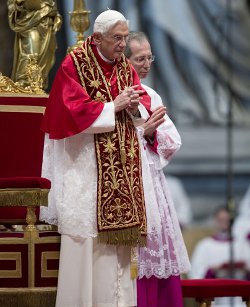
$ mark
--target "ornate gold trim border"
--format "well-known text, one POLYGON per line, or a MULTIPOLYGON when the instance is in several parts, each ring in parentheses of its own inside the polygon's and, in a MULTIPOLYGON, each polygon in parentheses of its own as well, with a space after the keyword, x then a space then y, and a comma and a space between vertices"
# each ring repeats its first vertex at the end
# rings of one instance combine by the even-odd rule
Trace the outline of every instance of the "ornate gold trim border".
POLYGON ((57 291, 55 290, 58 288, 54 287, 31 287, 27 288, 0 288, 0 294, 13 293, 13 294, 20 293, 27 293, 25 292, 34 293, 44 293, 57 291))
MULTIPOLYGON (((32 242, 37 245, 47 243, 59 243, 61 242, 61 238, 59 234, 58 235, 46 237, 39 237, 35 238, 32 242)), ((22 237, 1 237, 1 244, 27 244, 27 240, 26 240, 22 237)), ((30 242, 29 240, 28 242, 30 242)))
POLYGON ((38 65, 33 65, 35 64, 31 62, 32 60, 33 59, 29 58, 30 62, 30 64, 28 64, 26 68, 30 85, 30 86, 23 87, 19 82, 15 82, 10 79, 9 77, 5 76, 0 72, 0 93, 15 93, 36 94, 43 94, 45 93, 43 89, 41 87, 40 81, 42 82, 42 78, 41 80, 39 80, 39 74, 37 74, 36 73, 36 78, 30 78, 28 74, 33 72, 37 73, 37 72, 41 73, 38 65))
POLYGON ((35 106, 15 105, 0 105, 0 112, 6 112, 10 113, 14 112, 21 113, 37 113, 44 114, 45 108, 46 107, 40 106, 35 106))
POLYGON ((13 261, 13 259, 16 263, 16 269, 14 270, 0 270, 0 278, 20 278, 22 277, 22 273, 21 256, 21 252, 0 252, 0 261, 5 260, 13 261))
POLYGON ((58 270, 48 270, 47 267, 47 261, 53 259, 59 260, 59 256, 60 252, 58 251, 44 251, 46 252, 42 252, 41 261, 41 277, 43 278, 47 278, 58 277, 58 270))
POLYGON ((24 189, 0 189, 0 206, 24 206, 28 207, 33 206, 47 206, 48 204, 48 197, 49 189, 43 189, 35 188, 31 189, 27 188, 22 188, 24 189))

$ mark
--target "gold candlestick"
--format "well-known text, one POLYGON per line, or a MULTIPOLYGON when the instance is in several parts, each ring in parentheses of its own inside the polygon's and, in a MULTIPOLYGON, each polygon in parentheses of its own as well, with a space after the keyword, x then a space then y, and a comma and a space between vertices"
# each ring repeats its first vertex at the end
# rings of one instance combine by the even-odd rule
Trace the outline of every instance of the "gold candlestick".
POLYGON ((83 43, 84 39, 84 33, 89 27, 90 22, 89 21, 89 15, 91 11, 86 10, 86 8, 84 0, 74 0, 74 8, 72 12, 69 12, 70 16, 70 24, 73 31, 77 32, 76 38, 77 40, 76 44, 68 48, 68 52, 78 47, 83 43))

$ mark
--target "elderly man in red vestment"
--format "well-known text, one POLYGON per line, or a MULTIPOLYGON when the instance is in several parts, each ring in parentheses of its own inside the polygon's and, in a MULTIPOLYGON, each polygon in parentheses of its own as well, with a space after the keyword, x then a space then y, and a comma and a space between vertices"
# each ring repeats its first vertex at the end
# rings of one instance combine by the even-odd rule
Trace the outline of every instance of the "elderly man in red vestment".
POLYGON ((135 71, 123 54, 129 32, 128 23, 124 16, 117 11, 107 10, 99 15, 95 20, 93 35, 87 38, 81 47, 67 55, 60 67, 53 84, 45 114, 42 129, 46 132, 43 167, 43 175, 51 180, 52 188, 49 197, 49 206, 41 211, 41 219, 58 226, 58 231, 62 234, 56 307, 123 307, 136 306, 136 286, 133 269, 136 262, 133 250, 146 244, 147 223, 144 192, 142 181, 142 164, 139 145, 135 127, 142 124, 148 117, 147 109, 150 109, 150 98, 141 87, 139 79, 135 71))

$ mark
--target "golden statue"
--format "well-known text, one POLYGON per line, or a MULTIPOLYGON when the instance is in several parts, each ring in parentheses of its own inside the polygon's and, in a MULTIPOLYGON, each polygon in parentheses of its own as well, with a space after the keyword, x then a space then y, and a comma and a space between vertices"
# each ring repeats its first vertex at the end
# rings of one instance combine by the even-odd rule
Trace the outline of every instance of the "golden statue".
POLYGON ((36 54, 32 55, 29 55, 28 58, 29 63, 27 64, 26 69, 27 80, 28 86, 24 86, 18 82, 14 82, 9 78, 5 76, 4 77, 0 71, 0 95, 8 93, 19 93, 34 94, 41 95, 45 94, 45 93, 42 88, 43 84, 42 74, 41 72, 41 68, 38 66, 36 58, 36 54))
POLYGON ((12 74, 12 80, 18 83, 24 87, 30 86, 30 76, 27 75, 27 65, 29 65, 31 60, 41 68, 41 77, 43 81, 43 88, 46 89, 48 82, 48 75, 50 70, 54 64, 55 60, 55 51, 57 46, 55 34, 60 28, 62 19, 57 9, 56 1, 50 0, 8 0, 9 20, 10 27, 16 34, 14 52, 14 58, 12 74))

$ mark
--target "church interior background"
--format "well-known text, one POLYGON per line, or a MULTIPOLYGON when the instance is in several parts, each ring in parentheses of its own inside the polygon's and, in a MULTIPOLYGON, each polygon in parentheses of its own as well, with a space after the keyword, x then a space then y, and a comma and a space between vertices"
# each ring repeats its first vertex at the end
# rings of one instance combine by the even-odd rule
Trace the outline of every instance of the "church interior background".
MULTIPOLYGON (((183 203, 188 207, 183 209, 187 218, 183 231, 190 254, 195 244, 189 237, 199 239, 210 231, 212 227, 211 215, 215 208, 230 203, 234 220, 239 213, 239 207, 250 184, 250 44, 249 36, 250 30, 250 1, 242 0, 233 1, 227 0, 185 0, 166 1, 160 0, 97 0, 93 1, 85 0, 86 9, 90 11, 89 16, 90 26, 85 31, 84 36, 91 34, 93 21, 100 12, 108 8, 121 11, 130 22, 130 29, 144 31, 148 36, 156 59, 149 77, 146 82, 160 94, 172 119, 181 135, 183 144, 181 150, 165 169, 166 176, 174 177, 184 190, 183 203)), ((61 0, 57 2, 58 11, 62 17, 62 25, 56 34, 57 48, 55 52, 55 63, 49 73, 48 86, 45 92, 49 93, 52 81, 60 63, 66 54, 68 47, 76 44, 76 34, 70 24, 70 14, 76 1, 61 0)), ((15 34, 9 27, 7 0, 2 0, 0 6, 0 39, 1 43, 0 60, 0 73, 10 78, 14 60, 14 48, 15 34)), ((173 193, 180 193, 179 186, 173 185, 173 193)), ((249 198, 248 213, 250 218, 250 200, 249 198)))

